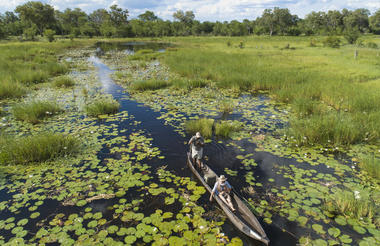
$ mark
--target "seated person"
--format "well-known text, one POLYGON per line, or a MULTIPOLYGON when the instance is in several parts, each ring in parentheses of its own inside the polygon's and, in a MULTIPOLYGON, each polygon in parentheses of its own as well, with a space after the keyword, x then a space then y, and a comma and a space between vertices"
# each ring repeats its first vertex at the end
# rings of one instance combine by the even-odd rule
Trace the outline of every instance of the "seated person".
POLYGON ((231 201, 230 192, 232 188, 230 184, 228 183, 227 178, 223 175, 221 175, 218 179, 214 186, 214 187, 211 193, 210 200, 211 201, 214 194, 214 193, 219 196, 220 199, 228 205, 233 212, 235 212, 236 209, 234 207, 231 201))

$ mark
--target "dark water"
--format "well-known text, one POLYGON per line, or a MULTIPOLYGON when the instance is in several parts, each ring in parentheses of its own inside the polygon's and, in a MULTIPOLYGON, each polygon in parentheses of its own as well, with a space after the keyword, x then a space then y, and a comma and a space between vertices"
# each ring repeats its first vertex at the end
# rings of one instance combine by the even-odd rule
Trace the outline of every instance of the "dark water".
MULTIPOLYGON (((191 172, 186 165, 186 154, 189 147, 183 143, 188 141, 189 136, 185 138, 176 133, 172 127, 164 124, 164 120, 157 120, 160 114, 145 106, 133 100, 128 99, 128 93, 120 86, 114 83, 110 77, 113 71, 106 66, 98 57, 93 56, 89 59, 98 69, 99 78, 102 84, 105 93, 111 94, 120 104, 120 110, 125 111, 134 116, 134 120, 141 121, 140 127, 153 138, 153 145, 159 147, 161 154, 166 157, 164 162, 168 169, 179 176, 191 176, 191 172)), ((217 173, 222 174, 226 167, 237 171, 241 165, 240 160, 236 159, 237 153, 231 148, 214 141, 206 146, 205 153, 209 159, 208 163, 217 173)), ((259 182, 273 175, 271 168, 277 157, 269 153, 263 152, 254 152, 255 145, 251 144, 252 153, 255 153, 254 157, 259 166, 255 172, 259 182)), ((260 218, 258 218, 271 241, 270 245, 280 245, 278 246, 296 245, 297 239, 288 233, 284 232, 277 226, 265 224, 260 218)), ((227 220, 223 228, 226 235, 230 237, 238 236, 242 239, 245 245, 261 245, 260 243, 247 237, 241 233, 227 220)), ((199 201, 206 210, 215 209, 217 205, 214 203, 210 204, 208 200, 209 194, 205 194, 199 201)), ((239 178, 240 174, 236 177, 231 177, 230 182, 241 196, 244 197, 240 191, 243 187, 239 178)), ((129 44, 124 47, 116 46, 122 50, 128 48, 133 45, 135 50, 141 48, 148 48, 140 44, 129 44)), ((119 123, 119 129, 128 128, 130 122, 127 120, 119 123)), ((285 226, 290 231, 295 231, 293 223, 285 226)), ((163 163, 147 163, 154 168, 163 163)), ((233 115, 233 119, 237 119, 240 115, 233 115)), ((241 173, 242 177, 245 174, 241 173)))

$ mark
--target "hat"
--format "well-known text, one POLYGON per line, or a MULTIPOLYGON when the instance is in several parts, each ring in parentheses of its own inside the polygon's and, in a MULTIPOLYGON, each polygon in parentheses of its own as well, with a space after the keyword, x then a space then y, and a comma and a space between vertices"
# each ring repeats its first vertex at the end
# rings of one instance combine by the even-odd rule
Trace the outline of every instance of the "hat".
POLYGON ((196 132, 196 135, 194 135, 198 138, 201 138, 201 136, 200 132, 196 132))
POLYGON ((223 175, 222 174, 219 178, 219 181, 223 182, 221 181, 225 181, 228 179, 223 175))

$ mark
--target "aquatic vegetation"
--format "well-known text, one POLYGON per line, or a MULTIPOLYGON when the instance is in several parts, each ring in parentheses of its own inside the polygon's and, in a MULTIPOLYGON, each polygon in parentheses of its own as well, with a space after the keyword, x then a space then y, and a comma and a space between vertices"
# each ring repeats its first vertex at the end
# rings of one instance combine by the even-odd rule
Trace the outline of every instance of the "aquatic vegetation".
POLYGON ((212 137, 214 121, 213 119, 204 118, 200 118, 202 119, 190 120, 185 122, 185 129, 188 133, 193 134, 194 134, 199 131, 202 135, 202 136, 206 138, 210 138, 212 137))
POLYGON ((4 135, 0 136, 0 141, 2 147, 0 149, 0 163, 5 164, 31 164, 37 162, 42 162, 61 157, 64 157, 79 152, 80 146, 78 139, 73 137, 60 134, 48 133, 34 136, 16 138, 4 135))
POLYGON ((219 103, 219 108, 220 112, 222 112, 224 114, 228 114, 233 112, 234 106, 232 102, 228 100, 224 100, 219 103))
POLYGON ((22 85, 16 82, 5 81, 1 81, 3 82, 0 82, 0 99, 15 98, 21 97, 25 95, 27 91, 26 90, 22 85))
POLYGON ((12 109, 12 112, 14 116, 17 120, 25 121, 30 123, 35 124, 39 123, 41 120, 54 115, 62 111, 59 106, 55 103, 50 102, 46 101, 33 101, 29 102, 26 102, 15 105, 12 109))
POLYGON ((240 130, 243 126, 243 124, 237 121, 220 121, 215 124, 215 135, 219 137, 226 138, 232 137, 231 136, 231 134, 240 130))
POLYGON ((85 108, 86 113, 90 116, 96 117, 100 115, 113 114, 118 112, 120 105, 116 100, 112 99, 98 99, 88 104, 85 108))
POLYGON ((60 76, 56 78, 55 78, 53 82, 54 86, 61 88, 64 87, 66 88, 71 87, 75 85, 75 81, 69 77, 67 76, 60 76))
POLYGON ((368 156, 364 158, 360 164, 360 167, 368 173, 368 175, 369 175, 378 180, 380 179, 380 159, 376 158, 375 155, 371 155, 373 156, 368 156))
MULTIPOLYGON (((343 216, 356 219, 357 221, 364 220, 365 223, 372 223, 375 216, 378 212, 374 203, 369 196, 368 191, 360 190, 351 191, 345 190, 338 190, 328 197, 325 201, 324 205, 324 209, 335 216, 343 215, 343 216)), ((352 225, 355 226, 359 226, 358 222, 352 225)), ((361 229, 365 232, 365 228, 361 229)), ((339 223, 339 221, 336 222, 339 223)))
POLYGON ((135 91, 141 91, 156 90, 164 88, 170 85, 168 81, 154 80, 146 80, 144 81, 136 81, 131 84, 131 89, 135 91))

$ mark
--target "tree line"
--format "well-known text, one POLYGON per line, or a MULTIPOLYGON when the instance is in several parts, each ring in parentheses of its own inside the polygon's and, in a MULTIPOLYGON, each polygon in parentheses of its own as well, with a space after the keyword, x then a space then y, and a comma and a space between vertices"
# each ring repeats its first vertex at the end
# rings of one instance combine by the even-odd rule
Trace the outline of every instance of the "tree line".
POLYGON ((136 18, 129 20, 129 10, 113 5, 108 9, 98 9, 89 14, 86 13, 79 8, 72 9, 68 8, 63 11, 55 10, 51 5, 42 3, 38 1, 31 1, 21 5, 17 6, 14 11, 8 11, 0 15, 0 38, 6 38, 10 36, 18 36, 31 41, 38 35, 46 36, 51 39, 56 35, 66 35, 72 38, 82 36, 91 37, 95 36, 114 37, 150 37, 173 36, 202 35, 229 36, 241 36, 254 34, 259 35, 313 35, 317 34, 324 35, 340 35, 348 32, 380 34, 380 9, 372 14, 366 9, 349 10, 345 9, 341 11, 333 10, 326 12, 311 12, 302 19, 296 15, 292 15, 289 9, 276 7, 272 9, 265 9, 260 17, 253 20, 212 22, 208 21, 201 22, 195 19, 194 11, 185 11, 179 10, 173 14, 173 21, 159 19, 152 11, 147 11, 136 18))

